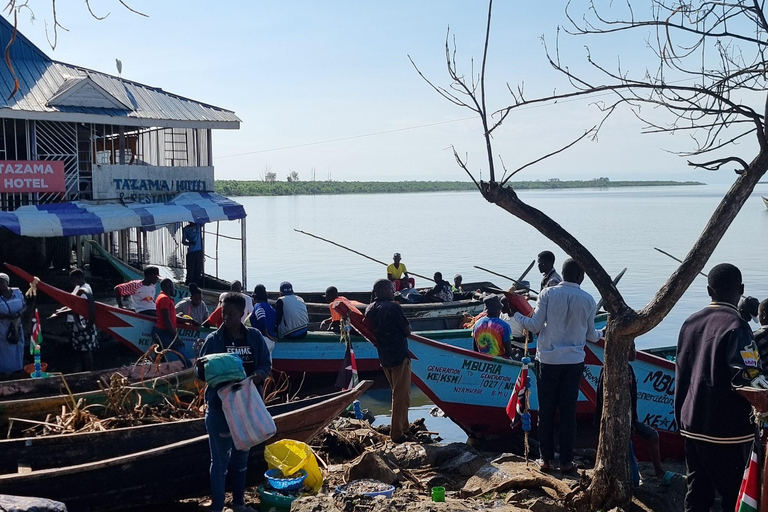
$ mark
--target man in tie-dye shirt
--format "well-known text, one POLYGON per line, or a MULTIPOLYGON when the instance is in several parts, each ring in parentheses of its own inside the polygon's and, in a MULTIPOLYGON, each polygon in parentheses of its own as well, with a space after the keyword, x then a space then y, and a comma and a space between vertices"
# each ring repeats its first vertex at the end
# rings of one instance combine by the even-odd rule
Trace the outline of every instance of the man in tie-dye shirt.
POLYGON ((490 296, 484 299, 484 304, 486 312, 486 316, 478 320, 475 324, 473 330, 473 336, 475 347, 479 352, 494 356, 511 357, 513 353, 511 344, 512 332, 510 325, 499 318, 502 308, 502 304, 498 296, 490 296))

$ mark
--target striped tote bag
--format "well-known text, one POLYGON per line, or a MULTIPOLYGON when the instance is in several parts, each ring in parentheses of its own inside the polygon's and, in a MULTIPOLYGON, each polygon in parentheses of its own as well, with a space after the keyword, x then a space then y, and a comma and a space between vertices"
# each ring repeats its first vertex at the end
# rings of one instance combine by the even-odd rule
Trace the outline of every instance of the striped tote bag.
POLYGON ((276 426, 264 403, 259 391, 249 377, 245 380, 224 386, 217 392, 222 402, 223 410, 233 441, 235 449, 243 451, 248 449, 271 438, 276 432, 276 426))

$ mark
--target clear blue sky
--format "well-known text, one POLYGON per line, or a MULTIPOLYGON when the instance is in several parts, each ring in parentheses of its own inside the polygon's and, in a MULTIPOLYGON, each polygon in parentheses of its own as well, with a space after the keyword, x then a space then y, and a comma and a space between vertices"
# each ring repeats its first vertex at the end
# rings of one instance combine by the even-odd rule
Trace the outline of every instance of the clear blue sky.
MULTIPOLYGON (((487 172, 479 121, 464 119, 472 114, 443 100, 419 77, 407 58, 408 53, 434 82, 446 86, 444 43, 448 25, 458 40, 460 69, 470 74, 471 57, 480 60, 487 6, 479 0, 405 1, 374 2, 330 1, 266 2, 262 1, 128 0, 129 5, 150 15, 146 18, 130 13, 113 0, 91 0, 95 13, 112 13, 101 22, 89 17, 84 2, 58 2, 59 20, 70 32, 59 31, 58 47, 53 52, 46 40, 44 22, 52 23, 49 0, 33 2, 36 19, 33 24, 24 10, 19 19, 19 29, 54 59, 115 74, 115 57, 123 61, 123 77, 235 111, 243 122, 240 130, 214 131, 214 157, 218 179, 258 179, 267 166, 283 180, 290 170, 297 170, 302 180, 310 179, 313 167, 318 179, 346 180, 466 180, 447 148, 453 143, 462 154, 468 153, 472 169, 487 172), (292 147, 394 130, 396 132, 327 143, 292 147)), ((715 174, 690 170, 683 159, 669 155, 662 149, 690 149, 687 136, 640 137, 640 125, 630 113, 622 113, 607 123, 598 143, 587 142, 519 175, 521 179, 609 177, 613 179, 696 179, 708 182, 732 180, 732 173, 715 174)), ((488 66, 489 106, 499 108, 511 102, 505 85, 524 82, 529 95, 567 86, 548 66, 539 37, 544 34, 553 45, 557 25, 564 23, 562 2, 496 2, 488 66)), ((510 118, 496 134, 495 149, 509 167, 516 167, 572 140, 597 120, 595 108, 582 100, 549 107, 528 109, 510 118)), ((623 66, 643 70, 644 44, 640 33, 631 40, 594 42, 592 50, 614 64, 621 50, 623 66)), ((560 44, 573 65, 584 67, 584 40, 564 37, 560 44)), ((738 150, 749 158, 750 145, 744 145, 738 150)))

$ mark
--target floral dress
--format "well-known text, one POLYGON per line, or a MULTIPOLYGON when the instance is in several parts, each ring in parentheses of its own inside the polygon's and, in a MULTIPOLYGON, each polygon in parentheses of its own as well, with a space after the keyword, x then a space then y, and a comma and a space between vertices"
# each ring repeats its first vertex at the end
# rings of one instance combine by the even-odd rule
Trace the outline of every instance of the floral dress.
MULTIPOLYGON (((21 371, 23 368, 23 362, 25 342, 25 338, 22 326, 20 320, 0 319, 0 373, 9 373, 21 371), (16 343, 9 343, 8 338, 8 332, 12 327, 18 329, 18 335, 16 338, 16 343)), ((11 298, 0 297, 0 313, 14 315, 19 313, 25 308, 25 299, 23 293, 17 288, 11 288, 12 293, 11 298)))

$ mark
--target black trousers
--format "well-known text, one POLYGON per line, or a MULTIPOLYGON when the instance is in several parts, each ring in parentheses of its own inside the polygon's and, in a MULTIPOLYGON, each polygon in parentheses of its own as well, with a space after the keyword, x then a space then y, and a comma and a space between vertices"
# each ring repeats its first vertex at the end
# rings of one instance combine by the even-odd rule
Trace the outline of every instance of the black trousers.
POLYGON ((201 287, 203 284, 202 280, 203 274, 203 251, 195 251, 187 253, 186 260, 186 284, 196 283, 201 287))
POLYGON ((583 375, 584 362, 576 364, 566 364, 560 365, 537 363, 538 383, 537 381, 539 406, 538 421, 538 433, 541 455, 545 461, 553 461, 555 452, 555 422, 556 416, 559 410, 559 432, 560 466, 567 466, 573 462, 573 452, 576 430, 576 408, 578 397, 580 381, 583 375))
POLYGON ((685 498, 685 512, 709 512, 715 500, 716 491, 721 497, 723 512, 734 511, 742 479, 751 451, 752 442, 736 444, 717 444, 685 438, 685 454, 687 470, 687 492, 685 498))

